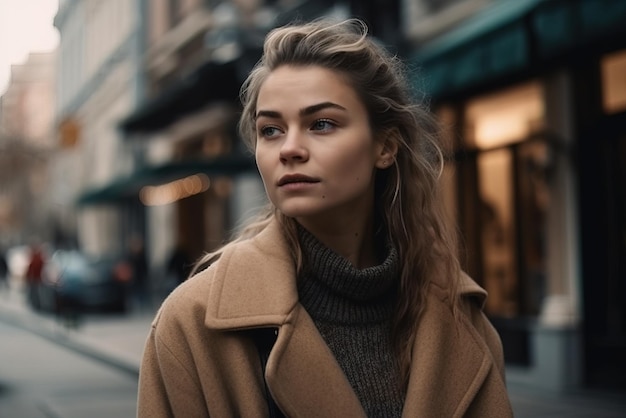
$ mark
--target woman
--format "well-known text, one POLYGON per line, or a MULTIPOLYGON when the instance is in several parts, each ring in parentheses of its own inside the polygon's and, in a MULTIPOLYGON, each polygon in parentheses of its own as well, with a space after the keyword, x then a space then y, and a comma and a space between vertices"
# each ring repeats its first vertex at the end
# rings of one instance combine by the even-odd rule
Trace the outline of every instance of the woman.
POLYGON ((284 416, 297 417, 451 417, 455 416, 504 417, 512 415, 505 385, 501 341, 480 310, 487 294, 459 270, 452 233, 448 229, 440 199, 439 178, 444 161, 426 109, 412 103, 399 61, 366 36, 366 26, 357 20, 336 23, 321 21, 275 29, 266 38, 263 56, 242 87, 243 113, 240 122, 241 135, 249 141, 272 206, 236 240, 200 261, 206 267, 168 296, 156 318, 146 346, 140 377, 139 417, 231 417, 284 416))

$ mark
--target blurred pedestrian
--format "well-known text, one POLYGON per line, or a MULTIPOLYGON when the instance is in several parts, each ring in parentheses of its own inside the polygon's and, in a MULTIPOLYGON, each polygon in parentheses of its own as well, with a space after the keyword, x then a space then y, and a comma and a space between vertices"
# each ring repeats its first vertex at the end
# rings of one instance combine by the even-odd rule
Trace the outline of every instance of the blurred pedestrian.
POLYGON ((240 119, 241 135, 252 149, 271 205, 232 242, 201 259, 197 273, 168 296, 151 327, 139 376, 138 417, 232 417, 236 416, 347 417, 455 417, 510 418, 512 413, 505 382, 502 346, 498 334, 482 312, 487 293, 461 271, 457 257, 457 244, 443 204, 440 177, 445 162, 433 120, 425 107, 413 101, 399 61, 368 35, 366 25, 357 19, 340 22, 322 20, 274 29, 266 38, 263 56, 242 87, 243 110, 240 119))
POLYGON ((38 243, 33 243, 30 248, 30 253, 25 276, 28 291, 27 295, 29 303, 34 309, 39 310, 41 307, 40 290, 42 279, 42 273, 45 261, 42 246, 38 243))
POLYGON ((140 312, 145 310, 151 306, 148 278, 148 266, 144 243, 143 239, 138 236, 132 236, 129 241, 127 260, 132 275, 131 282, 131 291, 136 307, 140 312))
POLYGON ((168 287, 172 289, 182 283, 187 279, 193 265, 193 264, 189 256, 182 243, 178 243, 172 251, 168 260, 166 269, 167 279, 170 284, 168 287))
POLYGON ((0 289, 4 291, 10 289, 10 281, 8 264, 6 256, 4 249, 0 248, 0 289))

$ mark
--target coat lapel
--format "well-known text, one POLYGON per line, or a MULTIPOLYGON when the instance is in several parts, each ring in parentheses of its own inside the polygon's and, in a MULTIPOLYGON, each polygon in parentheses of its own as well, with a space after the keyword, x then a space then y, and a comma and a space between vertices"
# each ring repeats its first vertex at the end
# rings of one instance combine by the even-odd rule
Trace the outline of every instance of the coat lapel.
MULTIPOLYGON (((408 391, 410 395, 406 398, 403 417, 439 416, 454 417, 462 417, 475 397, 494 364, 488 347, 464 314, 460 312, 456 320, 447 303, 442 302, 443 297, 434 296, 440 291, 435 291, 428 300, 426 308, 420 322, 414 343, 412 362, 408 391)), ((465 294, 479 296, 479 303, 482 290, 477 287, 469 286, 465 294)), ((437 287, 434 283, 431 287, 437 287)))
POLYGON ((219 261, 208 269, 214 269, 205 318, 205 325, 212 329, 244 329, 257 327, 280 326, 298 303, 298 298, 295 280, 295 269, 292 262, 288 256, 289 252, 286 244, 280 233, 278 225, 275 221, 253 240, 229 247, 222 255, 219 261))
POLYGON ((278 327, 278 337, 268 359, 266 371, 266 380, 276 402, 286 415, 302 417, 365 417, 362 407, 343 372, 306 311, 299 305, 293 263, 287 255, 289 251, 275 221, 255 238, 244 245, 232 246, 221 255, 220 261, 209 268, 214 269, 204 323, 209 329, 226 330, 240 330, 264 327, 278 327))
POLYGON ((308 417, 366 417, 365 413, 357 397, 340 367, 309 316, 302 307, 298 307, 283 326, 279 328, 278 338, 268 360, 266 378, 274 399, 287 416, 308 417))

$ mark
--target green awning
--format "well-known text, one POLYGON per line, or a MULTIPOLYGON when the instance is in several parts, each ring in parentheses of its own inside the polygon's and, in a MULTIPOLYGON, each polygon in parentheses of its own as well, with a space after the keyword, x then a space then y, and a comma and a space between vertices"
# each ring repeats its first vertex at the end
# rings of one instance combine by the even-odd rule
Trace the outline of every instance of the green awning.
POLYGON ((500 0, 467 20, 452 30, 420 47, 410 58, 411 66, 418 70, 415 80, 416 88, 434 98, 444 98, 472 88, 514 75, 535 70, 539 67, 558 61, 568 54, 592 54, 607 48, 616 47, 615 42, 621 42, 621 47, 626 46, 626 0, 500 0))
POLYGON ((536 11, 533 16, 531 29, 537 41, 537 54, 544 59, 548 59, 553 56, 565 52, 572 51, 578 54, 588 48, 598 51, 615 47, 626 47, 626 0, 553 0, 545 2, 536 11))
POLYGON ((441 36, 429 42, 420 48, 415 55, 415 59, 429 61, 456 50, 465 48, 469 42, 475 42, 479 40, 484 36, 489 36, 498 31, 503 29, 508 25, 517 23, 538 4, 546 0, 501 0, 485 8, 484 10, 469 18, 458 26, 441 36))
POLYGON ((418 69, 419 90, 435 97, 464 88, 488 77, 524 67, 528 61, 529 47, 526 37, 525 17, 543 0, 502 0, 478 13, 452 30, 420 47, 411 59, 413 63, 418 69))
POLYGON ((237 154, 233 155, 223 156, 210 160, 192 160, 162 164, 157 166, 146 166, 127 176, 116 179, 105 185, 85 191, 78 198, 76 204, 80 206, 114 204, 131 199, 136 199, 141 188, 145 186, 163 184, 195 174, 203 173, 208 175, 233 176, 255 170, 255 163, 251 156, 237 154))

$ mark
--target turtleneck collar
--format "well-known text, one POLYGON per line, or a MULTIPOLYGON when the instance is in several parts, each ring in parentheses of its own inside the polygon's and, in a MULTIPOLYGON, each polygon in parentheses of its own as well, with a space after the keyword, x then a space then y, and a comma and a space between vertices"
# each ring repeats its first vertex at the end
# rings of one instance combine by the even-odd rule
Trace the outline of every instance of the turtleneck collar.
POLYGON ((301 302, 312 317, 333 322, 377 322, 388 319, 392 313, 399 266, 397 250, 389 243, 384 247, 386 253, 381 264, 363 269, 358 269, 348 260, 327 247, 303 227, 298 226, 298 237, 303 253, 303 269, 298 281, 298 288, 301 302))

